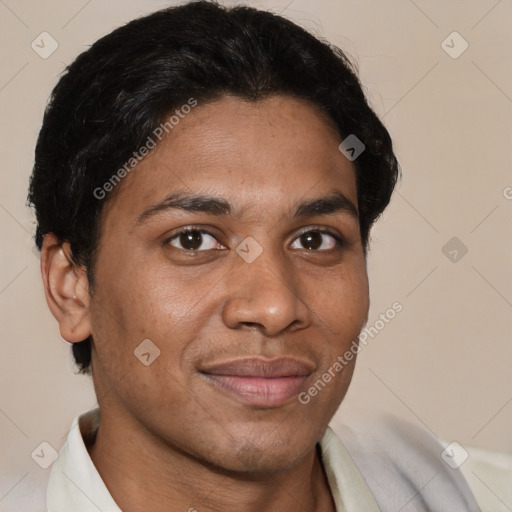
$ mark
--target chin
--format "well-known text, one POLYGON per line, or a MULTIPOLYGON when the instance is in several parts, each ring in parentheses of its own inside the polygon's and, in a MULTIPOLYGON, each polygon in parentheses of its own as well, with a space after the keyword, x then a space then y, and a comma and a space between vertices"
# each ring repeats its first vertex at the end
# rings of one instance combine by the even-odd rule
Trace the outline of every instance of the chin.
MULTIPOLYGON (((297 432, 290 433, 286 436, 277 437, 277 428, 273 436, 271 431, 260 431, 256 434, 241 436, 239 432, 236 440, 231 439, 228 445, 223 448, 222 453, 217 453, 223 458, 218 465, 226 471, 246 474, 255 476, 265 474, 273 474, 285 471, 295 466, 315 447, 316 439, 314 435, 299 437, 297 432)), ((224 441, 229 438, 224 435, 224 441)))

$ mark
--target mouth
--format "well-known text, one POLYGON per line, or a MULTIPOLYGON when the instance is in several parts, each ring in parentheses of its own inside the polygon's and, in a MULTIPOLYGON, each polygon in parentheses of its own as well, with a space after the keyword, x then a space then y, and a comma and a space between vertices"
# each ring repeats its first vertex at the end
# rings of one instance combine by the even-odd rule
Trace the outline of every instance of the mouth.
POLYGON ((254 406, 270 408, 284 405, 299 393, 308 377, 313 373, 314 367, 312 363, 291 358, 283 358, 271 360, 252 358, 234 360, 204 368, 200 372, 205 378, 217 388, 227 392, 239 400, 254 406))

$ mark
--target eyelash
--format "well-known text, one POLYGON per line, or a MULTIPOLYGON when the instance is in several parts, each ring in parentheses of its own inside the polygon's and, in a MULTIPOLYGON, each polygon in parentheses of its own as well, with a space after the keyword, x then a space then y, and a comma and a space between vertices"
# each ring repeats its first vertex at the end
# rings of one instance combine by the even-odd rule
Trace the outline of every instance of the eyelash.
POLYGON ((324 228, 316 227, 318 228, 312 227, 308 227, 303 230, 293 239, 292 243, 302 236, 307 233, 314 232, 322 234, 326 234, 332 237, 336 241, 336 245, 333 249, 327 250, 316 250, 311 252, 326 252, 338 250, 344 248, 347 244, 346 240, 340 235, 324 228))
MULTIPOLYGON (((310 252, 327 252, 341 249, 347 245, 346 241, 343 237, 324 228, 309 227, 298 233, 298 234, 292 241, 292 243, 305 234, 311 232, 315 232, 329 235, 335 240, 337 245, 335 248, 326 250, 314 250, 310 252)), ((192 232, 198 232, 202 234, 206 234, 212 237, 220 243, 216 235, 215 235, 209 230, 199 226, 192 225, 180 229, 174 233, 171 237, 169 237, 164 241, 164 245, 169 245, 171 241, 176 239, 182 234, 192 232)), ((184 252, 191 253, 206 252, 207 250, 199 251, 201 250, 190 250, 175 248, 184 252)))

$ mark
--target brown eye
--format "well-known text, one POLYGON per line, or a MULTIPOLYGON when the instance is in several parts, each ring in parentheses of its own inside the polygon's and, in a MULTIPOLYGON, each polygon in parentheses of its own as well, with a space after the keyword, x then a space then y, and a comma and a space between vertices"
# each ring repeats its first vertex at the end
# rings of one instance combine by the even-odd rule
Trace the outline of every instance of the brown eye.
POLYGON ((215 237, 206 231, 194 229, 189 229, 179 233, 170 239, 168 243, 176 248, 187 251, 203 251, 218 248, 219 244, 215 237))
POLYGON ((336 237, 328 232, 316 230, 311 230, 303 233, 296 239, 292 245, 292 248, 297 249, 304 249, 318 251, 334 249, 339 243, 336 237), (298 242, 301 246, 296 246, 298 242))
POLYGON ((301 243, 304 247, 308 249, 315 250, 322 246, 322 235, 318 232, 309 232, 304 234, 299 237, 301 243))

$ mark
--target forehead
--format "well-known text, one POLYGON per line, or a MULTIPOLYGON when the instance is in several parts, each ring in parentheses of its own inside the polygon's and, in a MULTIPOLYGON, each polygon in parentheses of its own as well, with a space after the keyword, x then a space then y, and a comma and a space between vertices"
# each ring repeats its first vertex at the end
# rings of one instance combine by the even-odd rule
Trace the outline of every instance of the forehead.
POLYGON ((253 210, 256 214, 290 208, 304 198, 318 196, 337 188, 357 205, 355 171, 353 164, 338 150, 341 139, 331 120, 317 107, 305 101, 283 96, 276 96, 267 99, 251 102, 232 97, 225 97, 217 101, 198 105, 180 120, 146 157, 126 177, 109 207, 128 216, 137 216, 149 204, 159 201, 174 191, 226 197, 235 209, 253 210))

